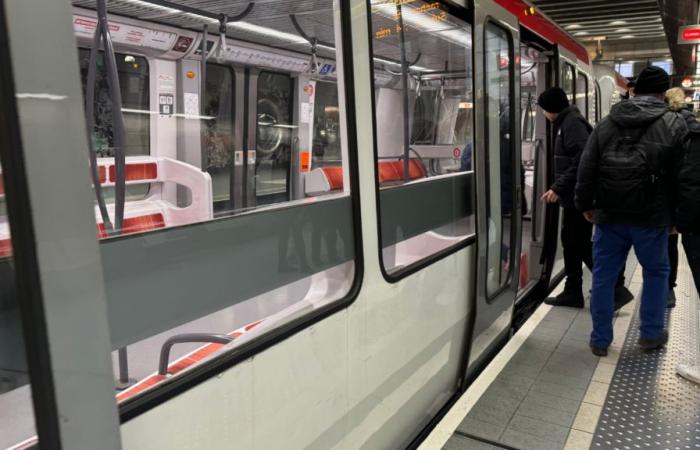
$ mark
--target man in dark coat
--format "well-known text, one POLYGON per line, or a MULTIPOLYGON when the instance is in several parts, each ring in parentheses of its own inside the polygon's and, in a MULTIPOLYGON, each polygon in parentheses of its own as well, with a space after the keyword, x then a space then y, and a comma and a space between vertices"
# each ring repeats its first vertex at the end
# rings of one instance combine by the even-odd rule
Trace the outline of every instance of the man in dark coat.
POLYGON ((575 191, 575 204, 586 218, 596 224, 593 239, 593 259, 594 263, 591 308, 593 323, 590 345, 593 354, 604 356, 613 338, 612 320, 613 316, 615 280, 632 246, 643 269, 644 277, 640 311, 640 346, 644 351, 663 347, 669 338, 664 326, 664 315, 667 303, 669 266, 668 253, 668 235, 673 221, 675 176, 684 152, 687 126, 678 113, 670 112, 664 102, 664 94, 669 86, 669 76, 662 68, 651 66, 642 71, 636 81, 635 97, 615 105, 608 116, 598 123, 591 135, 581 159, 575 191))
MULTIPOLYGON (((555 306, 584 307, 584 300, 582 284, 583 278, 583 263, 592 271, 592 245, 591 240, 592 226, 574 206, 574 191, 580 158, 591 131, 591 127, 575 106, 571 106, 565 92, 561 88, 553 87, 543 92, 538 99, 538 105, 544 110, 546 118, 552 122, 555 136, 554 149, 555 182, 542 198, 545 202, 561 204, 562 221, 561 240, 563 248, 566 279, 564 290, 554 298, 547 299, 545 303, 555 306)), ((616 291, 616 310, 634 298, 624 286, 623 266, 616 291)))
MULTIPOLYGON (((680 112, 686 121, 689 131, 688 149, 681 165, 678 178, 678 197, 676 219, 677 230, 682 234, 682 242, 693 277, 696 288, 700 293, 700 124, 689 110, 683 108, 680 112)), ((700 384, 700 366, 696 365, 680 364, 677 368, 678 373, 685 378, 696 383, 700 384)))

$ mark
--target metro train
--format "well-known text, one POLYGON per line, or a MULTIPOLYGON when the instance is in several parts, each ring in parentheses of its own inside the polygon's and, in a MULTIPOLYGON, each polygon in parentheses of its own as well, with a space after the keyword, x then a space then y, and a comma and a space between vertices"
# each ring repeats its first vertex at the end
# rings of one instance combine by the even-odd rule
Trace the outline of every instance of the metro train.
MULTIPOLYGON (((584 47, 524 0, 228 0, 76 0, 44 3, 39 0, 7 0, 0 5, 2 112, 0 135, 9 139, 21 132, 20 146, 0 145, 3 173, 1 241, 2 287, 0 341, 0 448, 28 448, 54 438, 46 429, 58 412, 74 411, 82 420, 56 422, 56 428, 80 432, 59 434, 62 448, 82 448, 93 437, 131 449, 194 448, 413 448, 563 277, 559 208, 539 201, 553 179, 553 135, 535 99, 546 87, 559 85, 592 124, 606 115, 625 90, 625 79, 608 67, 593 65, 584 47), (68 393, 47 403, 40 381, 49 375, 57 387, 66 373, 38 363, 44 353, 55 362, 62 345, 45 345, 71 313, 50 314, 50 305, 37 323, 29 320, 26 273, 33 257, 54 248, 64 252, 65 263, 86 257, 90 267, 62 275, 62 284, 90 293, 95 310, 64 301, 62 308, 78 308, 82 323, 104 323, 105 327, 74 326, 73 350, 87 340, 107 362, 110 396, 100 395, 98 383, 84 384, 79 396, 120 414, 112 437, 102 415, 66 408, 68 393), (44 30, 51 39, 32 39, 31 30, 44 30), (70 239, 56 236, 71 229, 70 239)), ((38 264, 44 302, 55 294, 38 264)))

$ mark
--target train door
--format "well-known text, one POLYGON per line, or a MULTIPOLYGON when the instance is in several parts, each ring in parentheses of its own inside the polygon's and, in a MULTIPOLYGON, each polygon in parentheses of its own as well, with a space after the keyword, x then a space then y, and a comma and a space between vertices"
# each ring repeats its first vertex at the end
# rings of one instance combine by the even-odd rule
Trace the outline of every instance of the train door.
POLYGON ((548 86, 552 63, 544 48, 536 43, 522 43, 520 52, 521 62, 520 68, 521 142, 521 175, 523 187, 523 205, 521 239, 521 247, 518 300, 523 299, 540 281, 545 270, 544 249, 546 206, 540 199, 548 187, 547 172, 548 164, 547 157, 546 120, 541 109, 537 107, 537 98, 548 86))
POLYGON ((476 128, 477 155, 485 155, 476 159, 477 183, 477 205, 480 213, 477 217, 478 243, 477 286, 477 312, 467 376, 471 376, 481 362, 509 331, 518 283, 521 217, 523 210, 520 163, 519 127, 520 105, 520 74, 515 60, 519 50, 519 34, 517 19, 496 7, 487 10, 477 9, 475 15, 477 41, 475 64, 477 92, 484 92, 480 99, 477 95, 476 128))

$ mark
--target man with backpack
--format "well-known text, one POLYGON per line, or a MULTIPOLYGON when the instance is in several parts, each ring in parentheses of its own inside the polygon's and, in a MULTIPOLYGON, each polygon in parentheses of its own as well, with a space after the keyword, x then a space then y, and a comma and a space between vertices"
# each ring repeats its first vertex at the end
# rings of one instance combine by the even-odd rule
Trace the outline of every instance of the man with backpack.
MULTIPOLYGON (((592 226, 574 206, 574 191, 580 158, 592 129, 590 125, 575 106, 571 106, 565 92, 560 87, 553 87, 544 91, 538 98, 538 104, 544 111, 545 117, 552 123, 555 137, 554 148, 555 181, 548 191, 541 198, 548 203, 559 203, 561 207, 562 219, 561 241, 563 249, 566 278, 564 290, 554 298, 550 298, 544 301, 549 305, 584 308, 583 281, 583 272, 582 267, 584 263, 592 270, 592 246, 591 242, 592 226)), ((624 267, 620 272, 616 289, 616 310, 634 298, 624 286, 624 267)))
POLYGON ((605 356, 613 337, 614 286, 617 275, 627 257, 630 247, 634 247, 638 259, 643 268, 643 286, 640 311, 640 347, 647 351, 663 347, 669 338, 664 326, 664 314, 667 302, 669 266, 668 253, 668 234, 673 221, 675 179, 677 170, 683 155, 687 128, 683 119, 677 114, 668 110, 664 102, 664 94, 669 86, 669 76, 663 69, 650 65, 639 74, 635 88, 635 97, 615 105, 608 116, 595 127, 582 155, 575 192, 575 204, 588 220, 596 224, 593 239, 593 282, 591 308, 593 323, 590 346, 594 355, 605 356))

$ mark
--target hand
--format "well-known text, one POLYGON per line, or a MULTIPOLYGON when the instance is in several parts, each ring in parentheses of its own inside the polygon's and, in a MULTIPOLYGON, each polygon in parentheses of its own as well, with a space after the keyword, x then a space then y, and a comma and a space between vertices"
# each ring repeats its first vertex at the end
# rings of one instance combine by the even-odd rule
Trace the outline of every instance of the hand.
POLYGON ((543 200, 547 203, 557 203, 559 199, 559 196, 551 189, 550 189, 542 195, 541 200, 543 200))
POLYGON ((583 212, 583 215, 586 220, 592 223, 593 223, 593 210, 591 210, 583 212))

